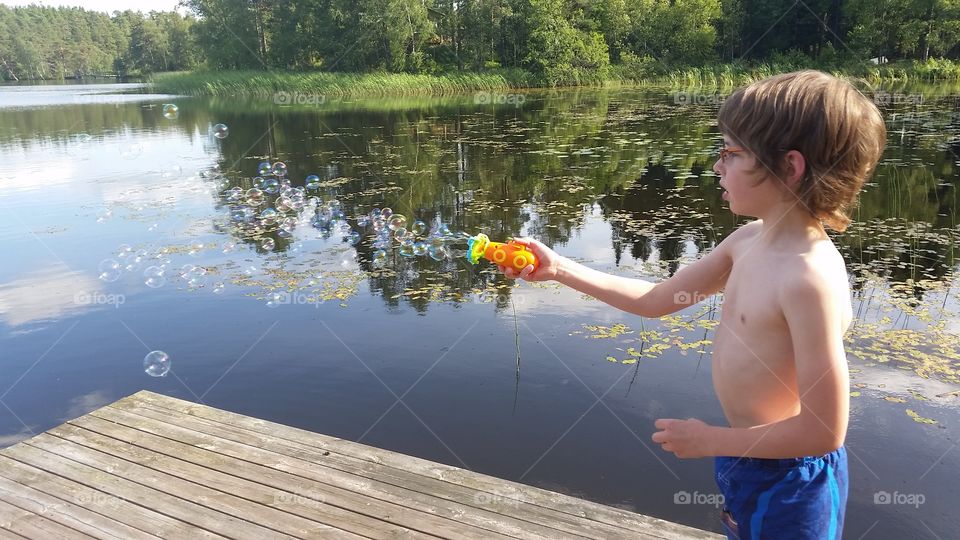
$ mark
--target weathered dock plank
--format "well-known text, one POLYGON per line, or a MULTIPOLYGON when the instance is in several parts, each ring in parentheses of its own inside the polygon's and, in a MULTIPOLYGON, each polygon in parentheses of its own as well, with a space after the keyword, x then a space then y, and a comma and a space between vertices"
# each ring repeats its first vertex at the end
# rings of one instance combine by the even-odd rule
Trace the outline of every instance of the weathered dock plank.
POLYGON ((721 538, 715 534, 556 493, 409 456, 144 391, 0 451, 0 538, 423 538, 478 539, 721 538))

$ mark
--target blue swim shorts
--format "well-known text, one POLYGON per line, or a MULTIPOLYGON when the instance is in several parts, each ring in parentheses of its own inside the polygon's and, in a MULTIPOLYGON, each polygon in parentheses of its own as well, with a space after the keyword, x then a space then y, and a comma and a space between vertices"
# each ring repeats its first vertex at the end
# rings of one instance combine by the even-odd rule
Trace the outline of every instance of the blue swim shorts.
POLYGON ((823 456, 779 459, 742 458, 721 456, 715 458, 715 474, 717 483, 724 500, 723 525, 729 539, 751 540, 771 538, 808 539, 839 539, 842 534, 848 487, 846 450, 842 447, 823 456))

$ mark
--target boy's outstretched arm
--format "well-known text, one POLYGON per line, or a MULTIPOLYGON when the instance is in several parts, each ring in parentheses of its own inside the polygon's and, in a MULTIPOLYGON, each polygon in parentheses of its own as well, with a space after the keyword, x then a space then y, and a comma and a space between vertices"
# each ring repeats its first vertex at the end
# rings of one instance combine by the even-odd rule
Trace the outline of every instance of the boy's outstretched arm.
POLYGON ((842 319, 844 304, 830 289, 826 277, 815 270, 807 268, 782 291, 780 300, 790 333, 796 368, 800 413, 782 421, 746 428, 710 426, 698 420, 659 419, 655 425, 659 430, 652 439, 679 457, 732 456, 767 458, 780 458, 823 455, 840 447, 844 442, 849 416, 849 384, 847 363, 842 340, 842 319))
POLYGON ((539 266, 534 272, 532 266, 519 273, 510 268, 500 267, 501 272, 511 278, 521 278, 533 281, 554 280, 593 297, 621 310, 646 317, 659 317, 699 302, 722 289, 732 266, 732 259, 729 252, 729 242, 737 233, 735 232, 712 251, 680 270, 670 278, 660 283, 651 283, 644 280, 611 275, 588 267, 560 256, 538 241, 525 238, 514 239, 527 247, 538 257, 539 266))

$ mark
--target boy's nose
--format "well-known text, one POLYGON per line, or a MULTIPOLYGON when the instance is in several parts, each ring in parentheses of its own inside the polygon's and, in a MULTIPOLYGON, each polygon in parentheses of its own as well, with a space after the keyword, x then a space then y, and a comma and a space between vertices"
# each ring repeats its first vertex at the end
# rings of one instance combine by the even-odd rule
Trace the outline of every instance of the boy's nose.
POLYGON ((713 171, 717 174, 722 176, 723 174, 721 170, 722 165, 722 161, 718 158, 714 164, 713 167, 713 171))

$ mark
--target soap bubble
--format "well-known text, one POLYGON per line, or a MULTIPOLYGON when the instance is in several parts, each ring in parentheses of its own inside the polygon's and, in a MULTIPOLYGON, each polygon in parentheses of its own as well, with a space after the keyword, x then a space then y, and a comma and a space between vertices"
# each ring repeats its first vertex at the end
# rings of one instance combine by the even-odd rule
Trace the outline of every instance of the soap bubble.
POLYGON ((443 245, 435 246, 437 245, 431 245, 428 249, 428 253, 431 258, 435 260, 440 261, 449 258, 449 252, 447 248, 443 245))
POLYGON ((293 217, 287 217, 281 221, 280 227, 279 225, 280 230, 288 234, 292 234, 296 227, 298 223, 297 218, 293 217))
POLYGON ((305 180, 305 185, 306 189, 313 191, 319 189, 320 185, 320 180, 319 176, 315 175, 308 175, 305 180))
POLYGON ((422 236, 426 234, 428 227, 423 221, 418 220, 413 223, 411 227, 411 231, 418 236, 422 236))
POLYGON ((138 143, 129 143, 123 145, 120 150, 120 156, 124 159, 130 160, 135 159, 141 155, 143 151, 143 146, 138 143))
POLYGON ((258 267, 254 266, 247 266, 243 271, 244 275, 247 277, 253 277, 259 274, 260 273, 260 269, 258 267))
POLYGON ((392 209, 388 207, 386 207, 381 210, 380 215, 383 219, 388 220, 393 213, 392 209))
POLYGON ((382 217, 382 212, 380 208, 374 208, 374 209, 370 211, 369 216, 371 220, 373 220, 377 218, 382 217))
POLYGON ((288 170, 287 165, 283 162, 278 161, 273 164, 271 170, 272 174, 276 176, 285 176, 288 170))
POLYGON ((117 247, 116 253, 118 257, 123 258, 127 256, 134 251, 133 250, 132 247, 127 244, 122 244, 117 247))
POLYGON ((357 225, 360 227, 366 227, 370 224, 371 220, 369 216, 365 214, 363 215, 358 216, 357 221, 357 225))
POLYGON ((279 218, 278 213, 275 209, 271 207, 267 207, 260 213, 260 217, 263 222, 267 224, 270 224, 274 222, 279 218))
POLYGON ((228 202, 237 202, 242 199, 244 194, 242 189, 239 187, 234 187, 225 191, 224 194, 228 202))
POLYGON ((220 123, 222 124, 217 124, 213 126, 213 136, 219 139, 223 139, 227 137, 229 132, 229 128, 224 124, 220 123))
POLYGON ((162 108, 162 113, 165 118, 170 119, 176 119, 178 116, 178 109, 177 105, 173 104, 164 104, 162 108))
POLYGON ((149 288, 157 288, 161 287, 165 284, 166 280, 164 273, 164 270, 157 266, 150 266, 143 272, 144 282, 149 288))
POLYGON ((99 263, 98 268, 99 272, 98 276, 100 280, 107 282, 114 282, 119 278, 122 272, 120 263, 113 259, 104 259, 99 263))
POLYGON ((412 244, 404 244, 399 247, 398 252, 401 256, 408 257, 415 257, 414 248, 412 244))
POLYGON ((225 287, 225 286, 223 282, 216 282, 213 287, 212 290, 213 293, 218 294, 222 293, 225 287))
POLYGON ((376 217, 371 223, 374 231, 380 233, 385 229, 386 225, 386 221, 381 217, 376 217))
POLYGON ((414 242, 413 247, 414 255, 421 256, 427 253, 428 247, 426 243, 422 242, 414 242))
POLYGON ((286 213, 291 211, 294 207, 294 203, 292 199, 285 196, 281 196, 276 200, 274 204, 277 211, 282 213, 286 213))
POLYGON ((225 242, 222 249, 222 253, 226 254, 231 252, 235 250, 237 246, 235 242, 231 241, 226 241, 228 242, 225 242))
POLYGON ((270 175, 272 170, 271 162, 264 162, 258 163, 258 167, 257 171, 259 176, 263 176, 270 175))
POLYGON ((361 235, 356 231, 352 230, 344 237, 344 241, 348 243, 349 245, 354 246, 359 243, 361 239, 361 235))
POLYGON ((193 289, 200 288, 206 285, 206 281, 205 270, 203 274, 199 273, 194 273, 188 277, 187 282, 188 288, 193 289))
POLYGON ((107 208, 102 208, 98 213, 96 220, 98 223, 102 223, 110 219, 113 214, 111 209, 107 208))
POLYGON ((395 231, 401 228, 405 228, 407 222, 406 217, 401 214, 394 214, 389 218, 388 225, 389 229, 395 231))
POLYGON ((262 190, 268 194, 277 194, 280 190, 280 181, 274 178, 270 178, 263 181, 263 185, 262 190))
POLYGON ((339 264, 342 268, 347 269, 351 269, 357 267, 357 252, 353 249, 349 249, 341 254, 339 258, 339 264))
POLYGON ((260 246, 264 251, 273 251, 275 247, 275 240, 272 238, 265 238, 261 241, 260 246))
POLYGON ((143 366, 145 373, 153 377, 165 377, 170 370, 171 364, 169 355, 163 351, 155 350, 147 354, 143 361, 143 366))
POLYGON ((264 203, 264 196, 263 191, 257 188, 251 188, 246 191, 245 196, 245 200, 248 205, 255 207, 260 205, 264 203))
POLYGON ((399 227, 399 228, 394 229, 394 236, 398 241, 402 241, 406 236, 408 231, 403 227, 399 227))
POLYGON ((382 249, 377 249, 373 254, 372 258, 372 262, 375 267, 381 267, 385 265, 387 261, 387 252, 382 249))

